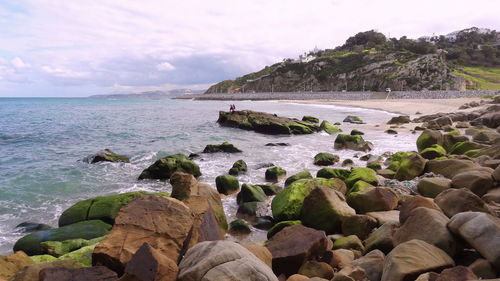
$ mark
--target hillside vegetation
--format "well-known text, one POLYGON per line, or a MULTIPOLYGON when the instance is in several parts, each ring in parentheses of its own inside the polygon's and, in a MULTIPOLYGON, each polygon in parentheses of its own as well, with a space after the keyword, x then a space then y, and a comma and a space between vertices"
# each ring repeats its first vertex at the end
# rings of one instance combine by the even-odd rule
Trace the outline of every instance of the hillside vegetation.
POLYGON ((208 88, 207 93, 222 92, 264 92, 325 91, 383 91, 387 88, 394 90, 464 90, 469 89, 500 90, 500 32, 471 28, 443 36, 425 37, 415 40, 404 37, 398 38, 386 38, 383 34, 373 30, 359 33, 347 39, 344 45, 331 49, 313 51, 301 57, 297 60, 287 59, 256 72, 245 75, 234 80, 225 80, 208 88))

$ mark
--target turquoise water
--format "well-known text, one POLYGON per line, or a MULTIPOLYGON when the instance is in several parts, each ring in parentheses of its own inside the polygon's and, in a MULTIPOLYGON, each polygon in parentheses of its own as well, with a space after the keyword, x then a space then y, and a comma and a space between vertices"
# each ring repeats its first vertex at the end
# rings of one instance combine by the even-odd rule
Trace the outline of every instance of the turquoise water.
MULTIPOLYGON (((0 254, 10 253, 14 242, 24 234, 15 231, 15 225, 27 221, 38 222, 56 226, 58 218, 62 211, 79 200, 101 195, 138 190, 170 191, 169 183, 154 181, 136 181, 141 171, 159 158, 174 153, 189 153, 202 151, 205 145, 230 141, 245 152, 234 155, 221 153, 203 156, 195 161, 200 165, 203 175, 199 180, 213 185, 216 176, 227 172, 235 160, 244 159, 249 165, 251 171, 239 178, 242 183, 264 183, 264 169, 256 169, 258 164, 270 162, 285 168, 290 175, 306 168, 315 173, 319 168, 312 165, 312 158, 316 153, 325 151, 339 154, 342 159, 353 157, 354 151, 334 151, 333 146, 334 136, 321 133, 305 136, 269 136, 217 125, 218 110, 228 110, 230 102, 208 101, 129 99, 119 99, 115 100, 82 98, 76 99, 30 98, 9 99, 4 97, 0 102, 0 254), (113 163, 87 164, 80 160, 104 148, 109 148, 116 152, 131 157, 131 164, 113 163), (286 147, 265 147, 268 142, 284 142, 292 144, 286 147)), ((236 102, 237 109, 248 109, 274 113, 285 116, 300 118, 304 115, 313 115, 332 122, 341 121, 348 114, 358 115, 370 124, 384 123, 395 114, 380 111, 330 106, 305 105, 271 102, 248 102, 236 102)), ((374 153, 414 149, 415 136, 408 133, 395 136, 384 134, 381 130, 371 129, 362 125, 342 125, 345 131, 355 128, 362 128, 366 133, 365 138, 375 143, 374 153)), ((224 199, 224 205, 229 219, 235 218, 236 206, 234 196, 224 199)), ((259 239, 263 232, 256 231, 249 239, 259 239)))

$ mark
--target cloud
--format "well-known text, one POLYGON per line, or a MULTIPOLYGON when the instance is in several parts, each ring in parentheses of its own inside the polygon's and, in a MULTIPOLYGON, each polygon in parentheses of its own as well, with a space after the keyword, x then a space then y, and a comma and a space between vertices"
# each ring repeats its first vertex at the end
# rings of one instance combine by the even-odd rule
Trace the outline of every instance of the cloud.
POLYGON ((175 69, 175 67, 171 64, 168 62, 163 62, 159 64, 158 64, 156 68, 157 68, 158 71, 170 71, 175 69))
POLYGON ((11 60, 11 64, 17 69, 21 69, 24 68, 29 67, 29 65, 24 63, 22 59, 18 57, 15 57, 15 58, 11 60))

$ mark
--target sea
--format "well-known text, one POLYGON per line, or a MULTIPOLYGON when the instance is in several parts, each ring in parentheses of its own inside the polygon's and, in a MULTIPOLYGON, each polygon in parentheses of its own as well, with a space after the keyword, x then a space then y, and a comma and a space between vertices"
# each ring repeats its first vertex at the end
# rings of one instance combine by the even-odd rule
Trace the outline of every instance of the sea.
MULTIPOLYGON (((235 160, 243 159, 248 165, 250 170, 239 178, 240 183, 263 184, 265 169, 261 167, 271 163, 284 168, 289 175, 308 169, 314 175, 321 168, 313 164, 313 156, 320 152, 328 152, 340 155, 341 161, 347 158, 353 159, 357 166, 366 166, 357 157, 365 154, 354 151, 333 149, 335 136, 322 132, 309 135, 266 135, 234 128, 221 127, 216 123, 220 110, 228 111, 230 104, 235 104, 238 111, 244 109, 273 113, 286 117, 301 118, 305 115, 311 115, 332 122, 342 122, 347 115, 357 115, 365 121, 366 125, 344 123, 340 126, 347 134, 352 129, 359 129, 365 132, 364 138, 374 143, 372 154, 401 151, 415 150, 416 135, 410 133, 410 127, 399 129, 399 135, 390 135, 373 125, 384 124, 396 114, 377 110, 326 105, 299 104, 269 101, 205 101, 158 99, 52 98, 0 98, 0 255, 10 254, 15 241, 25 235, 16 226, 23 222, 43 223, 56 227, 59 216, 67 208, 79 201, 92 197, 141 190, 154 192, 171 191, 169 182, 137 179, 140 173, 157 159, 176 153, 200 153, 207 144, 218 144, 228 140, 244 152, 233 154, 224 153, 204 154, 195 159, 203 174, 198 180, 215 187, 215 177, 227 173, 235 160), (108 163, 88 164, 82 159, 106 148, 130 157, 130 163, 108 163), (269 143, 287 143, 289 146, 264 146, 269 143)), ((224 197, 223 204, 229 221, 234 221, 237 209, 236 195, 224 197)), ((227 237, 231 239, 260 242, 265 240, 266 231, 253 228, 252 234, 245 237, 227 237)))

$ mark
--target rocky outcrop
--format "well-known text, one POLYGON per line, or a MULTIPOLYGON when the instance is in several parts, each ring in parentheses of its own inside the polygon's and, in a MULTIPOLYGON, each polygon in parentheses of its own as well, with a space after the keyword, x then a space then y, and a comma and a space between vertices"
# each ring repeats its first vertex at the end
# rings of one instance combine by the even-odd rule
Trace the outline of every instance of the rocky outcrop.
POLYGON ((26 266, 34 263, 24 252, 20 251, 13 254, 5 256, 0 256, 0 280, 8 280, 12 277, 21 269, 26 266))
POLYGON ((174 172, 182 172, 191 174, 197 177, 201 176, 200 168, 197 164, 190 160, 184 155, 180 154, 175 154, 160 159, 143 171, 139 176, 139 180, 146 179, 153 179, 168 180, 174 172))
POLYGON ((334 142, 334 148, 337 149, 347 149, 359 151, 363 151, 365 152, 370 151, 373 149, 373 145, 370 141, 365 141, 360 135, 356 135, 338 134, 334 142))
POLYGON ((227 142, 224 142, 220 144, 212 144, 206 145, 205 149, 204 147, 203 153, 215 153, 219 152, 234 153, 242 152, 241 150, 236 147, 232 144, 227 142))
POLYGON ((117 154, 112 151, 109 149, 105 149, 95 154, 89 156, 84 159, 83 161, 92 164, 100 162, 120 162, 129 163, 130 161, 128 157, 124 155, 117 154))
POLYGON ((238 128, 248 130, 252 130, 259 133, 276 135, 274 134, 310 134, 321 130, 319 126, 312 123, 285 117, 279 117, 274 114, 260 112, 256 112, 248 110, 244 110, 242 111, 227 112, 221 111, 219 113, 219 118, 217 121, 221 126, 238 128))

